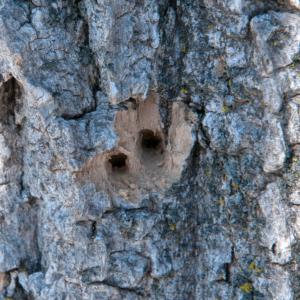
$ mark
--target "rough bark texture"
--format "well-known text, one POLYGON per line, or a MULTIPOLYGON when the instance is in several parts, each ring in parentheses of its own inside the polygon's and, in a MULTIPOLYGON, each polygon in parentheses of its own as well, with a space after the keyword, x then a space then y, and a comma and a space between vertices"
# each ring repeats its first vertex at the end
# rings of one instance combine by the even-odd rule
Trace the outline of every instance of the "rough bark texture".
POLYGON ((65 299, 118 300, 155 299, 180 300, 275 299, 279 300, 300 299, 300 51, 300 0, 0 0, 0 299, 65 299))

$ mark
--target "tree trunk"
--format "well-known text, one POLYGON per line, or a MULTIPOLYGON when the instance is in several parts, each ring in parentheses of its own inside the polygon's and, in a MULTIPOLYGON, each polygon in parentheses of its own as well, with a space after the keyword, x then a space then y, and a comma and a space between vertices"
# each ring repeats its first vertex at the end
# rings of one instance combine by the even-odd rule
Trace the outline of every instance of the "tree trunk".
POLYGON ((266 299, 288 300, 300 298, 300 175, 300 2, 296 0, 88 0, 0 0, 0 299, 134 300, 139 299, 167 300, 266 299))

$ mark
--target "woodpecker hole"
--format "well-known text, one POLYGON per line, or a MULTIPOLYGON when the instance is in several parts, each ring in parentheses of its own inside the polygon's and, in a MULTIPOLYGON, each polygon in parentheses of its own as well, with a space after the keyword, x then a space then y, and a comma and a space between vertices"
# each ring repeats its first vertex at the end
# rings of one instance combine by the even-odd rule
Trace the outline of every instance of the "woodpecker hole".
POLYGON ((145 129, 147 130, 143 130, 140 132, 141 142, 142 149, 148 151, 153 151, 162 150, 162 138, 151 130, 145 129))
POLYGON ((122 153, 117 153, 119 154, 114 154, 110 156, 109 160, 108 160, 110 164, 113 171, 118 171, 125 170, 127 167, 127 155, 126 155, 122 153))

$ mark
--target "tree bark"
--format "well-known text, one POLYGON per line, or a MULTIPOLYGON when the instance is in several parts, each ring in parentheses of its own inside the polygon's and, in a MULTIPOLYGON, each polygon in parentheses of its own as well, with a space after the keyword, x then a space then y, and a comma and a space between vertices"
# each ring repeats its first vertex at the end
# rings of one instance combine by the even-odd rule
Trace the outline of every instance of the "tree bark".
POLYGON ((300 2, 296 0, 74 0, 0 0, 0 299, 75 299, 128 299, 202 300, 217 299, 266 299, 287 300, 300 298, 299 274, 300 188, 300 2))

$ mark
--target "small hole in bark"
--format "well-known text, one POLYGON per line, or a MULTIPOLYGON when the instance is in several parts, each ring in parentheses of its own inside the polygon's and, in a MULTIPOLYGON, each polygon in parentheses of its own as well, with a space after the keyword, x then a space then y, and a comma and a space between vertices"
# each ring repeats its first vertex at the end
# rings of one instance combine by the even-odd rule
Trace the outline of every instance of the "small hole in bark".
POLYGON ((149 130, 145 129, 147 130, 143 130, 140 132, 141 140, 141 145, 143 149, 144 150, 149 151, 153 151, 160 150, 162 145, 162 139, 159 135, 155 134, 152 130, 149 130))
POLYGON ((2 84, 0 88, 0 119, 1 123, 8 125, 15 124, 15 110, 20 110, 18 100, 20 98, 21 94, 21 87, 15 78, 12 77, 12 78, 2 84))
POLYGON ((96 221, 93 221, 91 225, 91 238, 94 239, 95 239, 95 238, 97 234, 97 225, 96 221))
POLYGON ((224 265, 225 275, 225 280, 226 282, 230 282, 230 265, 229 263, 225 263, 224 265))
POLYGON ((0 211, 0 224, 4 222, 5 220, 5 216, 4 212, 0 211))
POLYGON ((124 170, 126 169, 127 165, 127 155, 126 155, 122 153, 117 153, 117 154, 110 155, 109 162, 111 166, 113 171, 124 170))
POLYGON ((273 254, 276 255, 276 243, 274 243, 271 248, 273 254))
POLYGON ((133 109, 134 110, 138 109, 137 108, 137 103, 136 99, 132 98, 129 98, 128 101, 129 107, 133 109))

